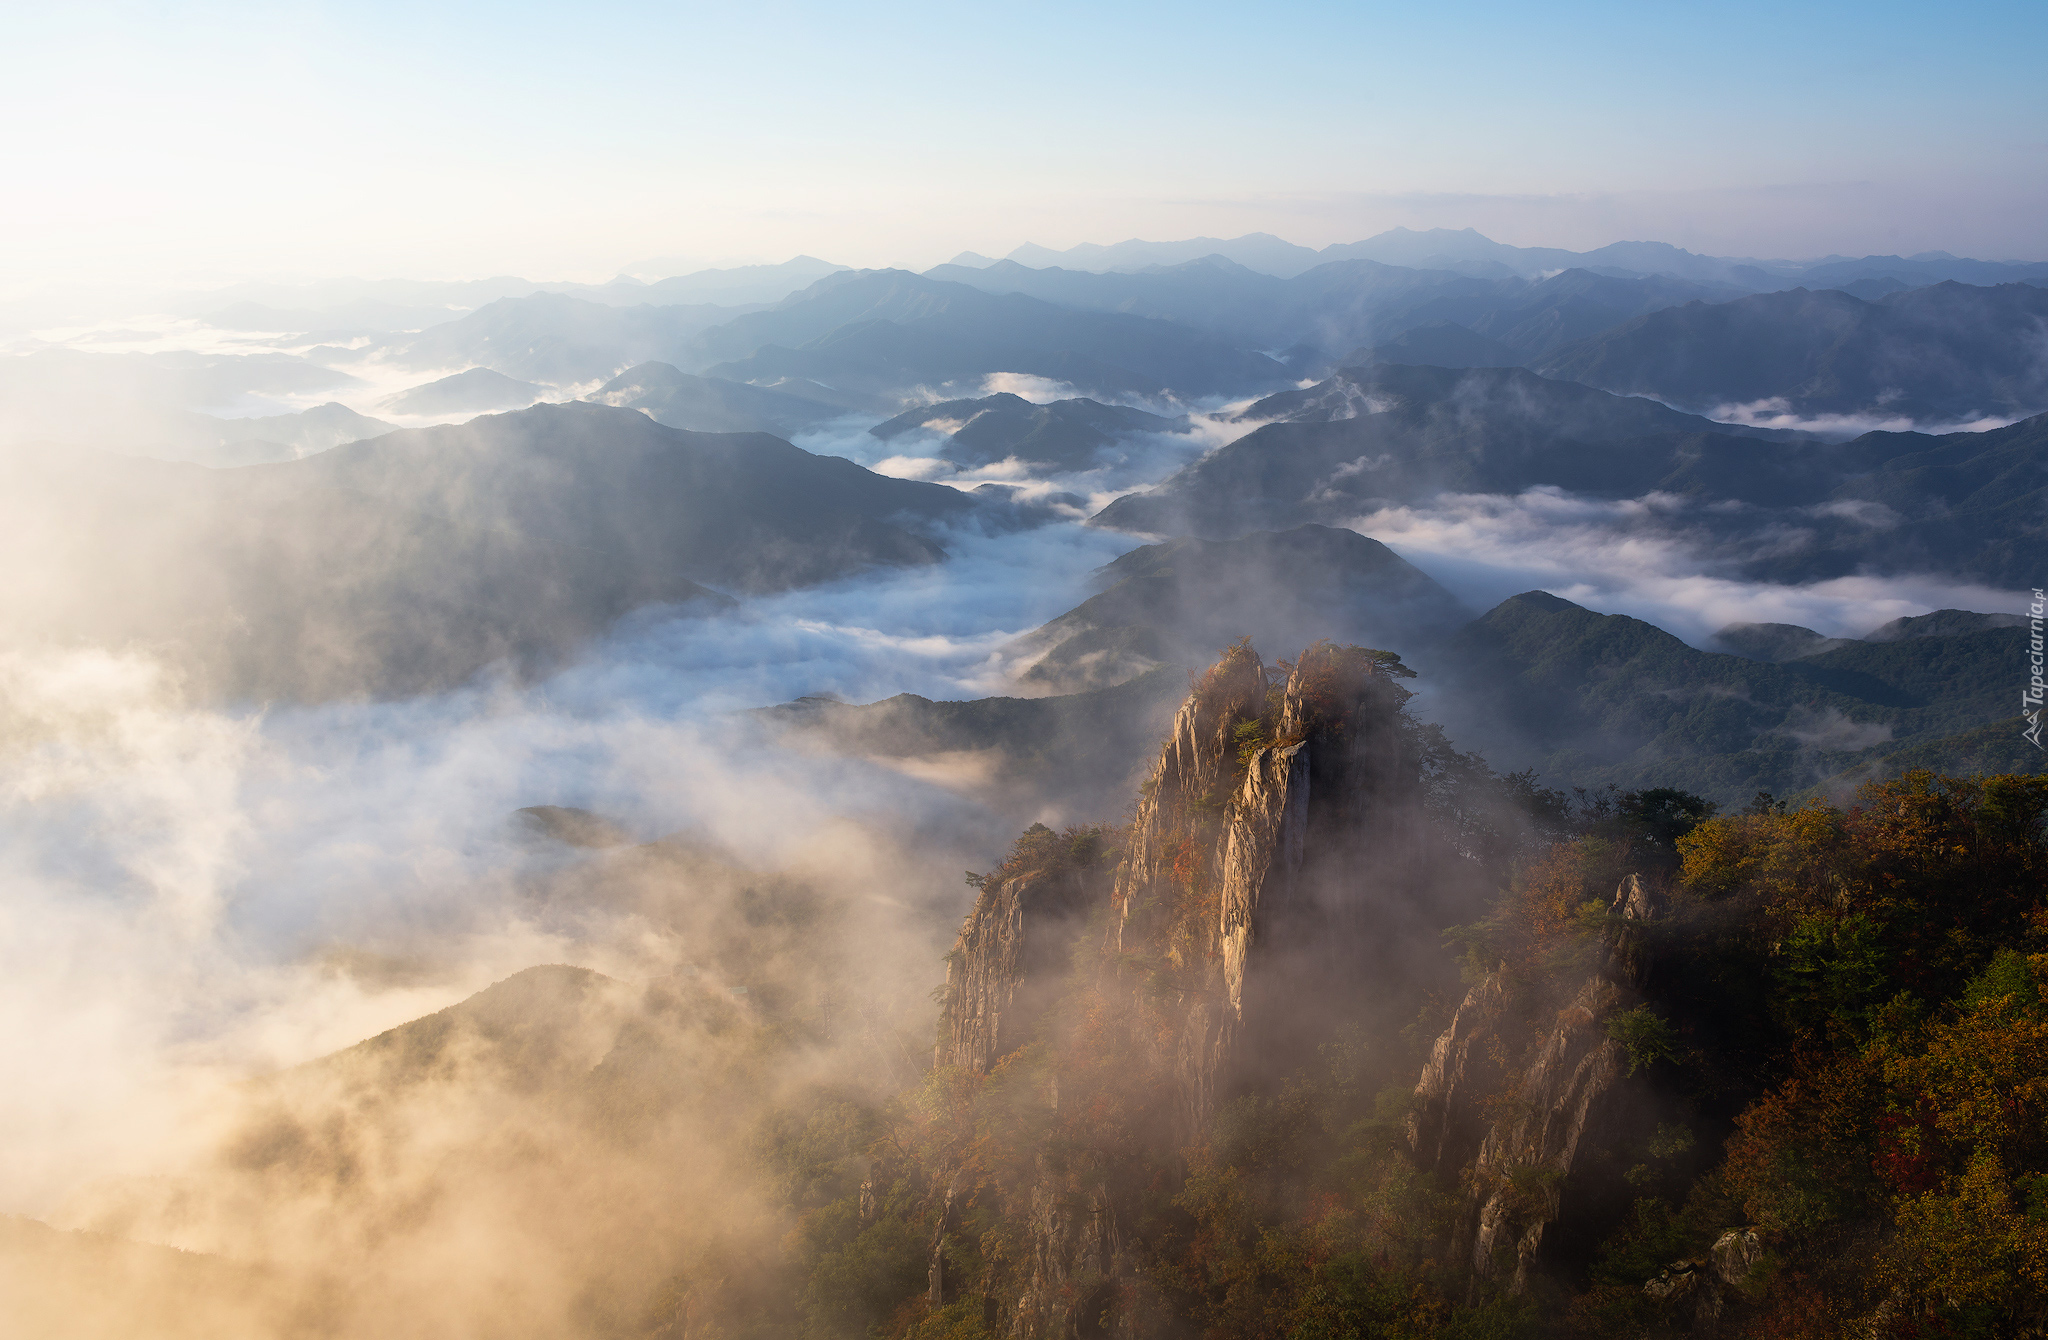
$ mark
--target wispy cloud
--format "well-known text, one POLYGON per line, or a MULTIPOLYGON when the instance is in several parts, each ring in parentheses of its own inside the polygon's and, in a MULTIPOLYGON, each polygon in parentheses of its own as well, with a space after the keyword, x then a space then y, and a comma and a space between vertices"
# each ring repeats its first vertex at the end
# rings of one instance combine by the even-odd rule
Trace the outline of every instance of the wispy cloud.
MULTIPOLYGON (((2018 594, 1934 575, 1848 576, 1794 586, 1737 578, 1708 535, 1688 522, 1693 505, 1684 498, 1658 494, 1620 501, 1593 499, 1546 487, 1514 495, 1442 495, 1428 503, 1386 508, 1351 521, 1351 528, 1384 542, 1481 609, 1521 590, 1540 588, 1595 609, 1643 618, 1700 645, 1717 628, 1733 622, 1779 622, 1803 625, 1832 636, 1857 636, 1891 619, 1949 606, 1991 611, 2017 608, 2018 594)), ((1753 559, 1770 536, 1755 536, 1743 555, 1753 559)))

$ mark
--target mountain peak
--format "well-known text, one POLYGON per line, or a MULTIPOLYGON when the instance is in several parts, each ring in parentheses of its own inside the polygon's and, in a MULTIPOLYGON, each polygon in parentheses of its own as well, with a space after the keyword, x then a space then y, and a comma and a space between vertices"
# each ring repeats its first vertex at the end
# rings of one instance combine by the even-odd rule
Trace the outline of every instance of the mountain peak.
POLYGON ((1508 598, 1496 607, 1496 612, 1512 606, 1549 613, 1556 613, 1572 611, 1587 612, 1585 608, 1555 595, 1541 590, 1531 590, 1508 598))

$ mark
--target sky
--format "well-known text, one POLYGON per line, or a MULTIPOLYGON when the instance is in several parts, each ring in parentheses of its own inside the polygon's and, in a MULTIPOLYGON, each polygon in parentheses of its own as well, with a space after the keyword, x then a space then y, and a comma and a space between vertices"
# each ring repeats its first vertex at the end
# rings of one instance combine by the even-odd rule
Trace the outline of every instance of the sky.
POLYGON ((1315 247, 1395 227, 1472 226, 1504 242, 1582 248, 1648 237, 1715 254, 1791 257, 1942 250, 1997 259, 2048 259, 2048 85, 2034 69, 2048 20, 2039 3, 1893 4, 1062 4, 1023 5, 347 3, 270 0, 261 4, 79 3, 16 9, 0 57, 0 144, 12 203, 0 216, 0 284, 13 293, 46 285, 336 276, 600 278, 654 254, 728 263, 810 253, 848 264, 929 266, 959 251, 1266 231, 1315 247))

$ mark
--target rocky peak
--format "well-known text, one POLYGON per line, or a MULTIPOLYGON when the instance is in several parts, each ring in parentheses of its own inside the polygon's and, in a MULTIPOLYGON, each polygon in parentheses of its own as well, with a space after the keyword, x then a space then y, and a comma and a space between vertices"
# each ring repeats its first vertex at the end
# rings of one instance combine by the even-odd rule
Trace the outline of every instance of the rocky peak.
POLYGON ((1277 687, 1249 643, 1239 643, 1198 683, 1182 708, 1134 821, 1117 886, 1113 949, 1166 960, 1177 986, 1164 1021, 1176 1051, 1170 1063, 1187 1135, 1204 1126, 1224 1086, 1246 1077, 1282 1038, 1287 1000, 1346 970, 1342 959, 1366 923, 1364 886, 1387 875, 1403 853, 1397 823, 1375 824, 1376 814, 1405 804, 1399 710, 1407 695, 1394 681, 1399 661, 1369 651, 1320 643, 1306 650, 1277 687))
POLYGON ((1640 990, 1648 984, 1652 967, 1644 927, 1659 918, 1661 903, 1637 873, 1631 873, 1622 881, 1611 904, 1609 926, 1603 938, 1602 971, 1619 984, 1640 990))
POLYGON ((1246 642, 1231 647, 1196 684, 1178 712, 1153 779, 1153 793, 1148 799, 1156 811, 1169 812, 1191 805, 1214 803, 1214 791, 1229 777, 1234 754, 1233 735, 1237 727, 1267 710, 1268 673, 1257 652, 1246 642))
POLYGON ((1439 1172, 1461 1168, 1470 1163, 1487 1131, 1481 1119, 1480 1099, 1498 1089, 1503 1077, 1497 1057, 1499 1033, 1509 1001, 1503 974, 1496 970, 1471 989, 1453 1015, 1448 1027, 1435 1041, 1417 1085, 1406 1127, 1410 1146, 1421 1167, 1439 1172))
MULTIPOLYGON (((1737 1299, 1753 1297, 1758 1288, 1757 1269, 1767 1259, 1762 1240, 1753 1228, 1735 1228, 1721 1232, 1705 1257, 1675 1260, 1643 1286, 1645 1296, 1659 1305, 1672 1322, 1686 1322, 1686 1329, 1695 1335, 1714 1335, 1720 1328, 1732 1293, 1737 1299)), ((1872 1333, 1881 1333, 1880 1326, 1870 1326, 1872 1333)))
MULTIPOLYGON (((1275 676, 1247 641, 1237 643, 1191 687, 1135 811, 1112 882, 1106 860, 1091 863, 1060 854, 1073 837, 1035 828, 983 886, 952 958, 935 1059, 970 1072, 987 1072, 1036 1034, 1062 990, 1085 990, 1092 999, 1090 1037, 1121 1039, 1119 1082, 1148 1095, 1159 1149, 1178 1150, 1201 1137, 1224 1096, 1270 1079, 1287 1062, 1301 1007, 1324 1009, 1360 975, 1363 904, 1385 864, 1404 860, 1401 827, 1414 823, 1412 766, 1404 757, 1398 660, 1380 653, 1319 643, 1275 676), (1102 971, 1076 979, 1067 968, 1088 912, 1106 902, 1109 920, 1102 971)), ((1030 1241, 988 1315, 1007 1315, 1012 1335, 1057 1336, 1098 1333, 1102 1316, 1136 1288, 1125 1235, 1136 1221, 1136 1187, 1113 1157, 1041 1148, 1029 1186, 1006 1191, 1030 1241)), ((942 1250, 953 1221, 937 1200, 929 1298, 935 1305, 949 1295, 942 1250)), ((1063 1077, 1061 1043, 1054 1042, 1044 1083, 1047 1095, 1100 1082, 1081 1066, 1063 1077)))

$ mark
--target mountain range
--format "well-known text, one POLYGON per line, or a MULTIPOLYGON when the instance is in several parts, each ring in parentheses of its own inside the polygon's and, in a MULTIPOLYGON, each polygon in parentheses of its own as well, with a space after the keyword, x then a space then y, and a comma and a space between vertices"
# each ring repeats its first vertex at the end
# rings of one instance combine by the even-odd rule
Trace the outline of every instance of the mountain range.
POLYGON ((607 283, 539 282, 508 276, 456 281, 339 279, 300 284, 266 283, 240 284, 183 300, 175 309, 230 329, 299 332, 348 329, 386 331, 418 328, 446 321, 495 301, 547 292, 615 306, 716 304, 733 307, 776 302, 823 276, 848 267, 800 254, 786 262, 649 274, 666 268, 658 262, 636 262, 607 283))
POLYGON ((1351 521, 1393 504, 1423 500, 1445 491, 1509 495, 1544 486, 1599 498, 1668 497, 1704 560, 1764 581, 1811 581, 1858 572, 1939 572, 2023 590, 2030 582, 2029 555, 2043 533, 2040 509, 2048 494, 2040 463, 2048 415, 1994 430, 1937 435, 1873 431, 1840 443, 1707 421, 1647 399, 1617 396, 1521 370, 1377 365, 1346 370, 1314 386, 1269 397, 1242 412, 1264 425, 1178 472, 1153 489, 1117 499, 1094 518, 1095 524, 1146 534, 1226 537, 1246 526, 1351 521))
MULTIPOLYGON (((1398 227, 1361 241, 1313 249, 1292 244, 1269 234, 1250 234, 1234 239, 1198 238, 1175 242, 1150 242, 1134 239, 1113 245, 1083 244, 1061 251, 1026 243, 1004 258, 1039 269, 1051 266, 1094 271, 1134 271, 1218 255, 1244 267, 1285 278, 1330 261, 1361 259, 1419 269, 1451 269, 1491 278, 1510 273, 1530 278, 1576 267, 1625 276, 1658 274, 1745 284, 1757 289, 1774 286, 1772 280, 1809 278, 1830 286, 1868 276, 1890 276, 1909 286, 1952 280, 1981 284, 2048 278, 2048 263, 1974 261, 1935 251, 1910 257, 1870 256, 1858 259, 1834 256, 1808 261, 1707 257, 1659 242, 1619 242, 1584 252, 1498 243, 1470 228, 1414 230, 1398 227)), ((953 263, 984 261, 983 257, 962 257, 953 263)))
POLYGON ((1778 662, 1802 659, 1862 643, 1886 643, 1925 637, 1966 635, 1995 629, 2025 627, 2030 620, 2018 614, 1976 612, 1946 608, 1919 616, 1904 616, 1890 621, 1856 638, 1831 638, 1804 626, 1775 623, 1740 623, 1727 625, 1716 631, 1711 640, 1721 649, 1755 660, 1778 662))
MULTIPOLYGON (((1765 433, 1726 427, 1646 399, 1621 397, 1513 368, 1457 369, 1391 364, 1346 369, 1312 386, 1276 393, 1240 411, 1239 419, 1263 425, 1202 458, 1151 489, 1116 500, 1095 518, 1097 524, 1143 533, 1224 538, 1248 525, 1351 519, 1386 503, 1424 498, 1442 491, 1512 494, 1543 483, 1609 497, 1635 496, 1652 488, 1685 491, 1685 471, 1715 470, 1722 458, 1703 450, 1702 437, 1759 460, 1783 455, 1758 450, 1765 433)), ((1727 473, 1746 493, 1749 459, 1727 460, 1727 473)))
POLYGON ((142 448, 137 454, 210 466, 239 466, 297 459, 332 447, 392 431, 395 425, 358 413, 335 401, 282 415, 225 418, 188 412, 167 412, 150 416, 135 429, 140 440, 130 439, 130 448, 142 448))
POLYGON ((998 372, 1033 374, 1096 394, 1188 397, 1229 393, 1287 381, 1286 368, 1262 354, 1167 321, 1126 314, 1075 311, 1019 294, 991 295, 974 288, 897 271, 866 271, 831 276, 769 310, 742 316, 706 333, 696 344, 699 361, 726 357, 707 368, 709 375, 770 385, 801 379, 882 397, 920 386, 975 384, 998 372))
POLYGON ((1471 616, 1448 591, 1379 542, 1348 530, 1306 524, 1283 532, 1254 532, 1229 540, 1182 539, 1136 548, 1109 564, 1096 576, 1101 592, 998 652, 1022 684, 1039 691, 1070 692, 1113 685, 1162 665, 1193 666, 1241 636, 1288 656, 1321 637, 1414 653, 1434 647, 1471 616))
POLYGON ((425 369, 478 366, 521 380, 563 386, 609 377, 625 366, 669 356, 690 338, 733 317, 736 309, 713 305, 616 307, 558 294, 538 293, 527 296, 501 298, 461 317, 380 347, 353 351, 349 357, 359 360, 373 353, 404 366, 425 369))
POLYGON ((396 414, 422 417, 481 413, 525 407, 544 395, 547 388, 533 383, 520 381, 483 367, 475 367, 404 391, 381 402, 380 408, 396 414))
POLYGON ((1731 808, 1760 790, 1791 796, 1815 788, 1844 790, 1853 782, 1918 766, 1952 773, 2039 771, 2038 752, 2022 738, 2010 665, 2023 657, 2027 631, 2009 625, 1872 642, 1853 640, 1784 663, 1701 651, 1650 624, 1620 615, 1601 615, 1544 592, 1514 596, 1461 631, 1451 645, 1452 689, 1445 699, 1452 738, 1485 740, 1488 760, 1503 770, 1525 767, 1585 785, 1655 786, 1683 777, 1689 789, 1731 808))
POLYGON ((2010 671, 2029 635, 2012 617, 1953 610, 1887 625, 1862 639, 1810 639, 1788 658, 1784 637, 1745 638, 1746 627, 1724 631, 1718 640, 1739 654, 1700 650, 1640 619, 1600 614, 1542 591, 1522 593, 1473 620, 1441 587, 1371 539, 1313 526, 1219 542, 1183 540, 1134 550, 1102 573, 1106 590, 1002 650, 1021 690, 1052 695, 938 702, 907 694, 863 706, 811 698, 760 713, 797 743, 855 755, 978 759, 976 794, 1005 814, 1086 816, 1109 783, 1129 784, 1195 667, 1238 638, 1271 631, 1289 654, 1315 640, 1318 615, 1339 638, 1393 651, 1419 670, 1425 716, 1498 769, 1590 789, 1684 785, 1729 809, 1766 790, 1780 797, 1838 793, 1917 766, 1950 772, 2042 772, 2039 754, 2021 738, 2010 671), (1305 582, 1298 592, 1270 581, 1276 572, 1305 582))
POLYGON ((1525 361, 1644 313, 1691 301, 1725 301, 1748 293, 1743 287, 1662 276, 1614 277, 1577 268, 1532 279, 1511 275, 1477 277, 1445 269, 1415 269, 1364 259, 1330 261, 1282 279, 1246 268, 1220 256, 1206 256, 1172 266, 1125 273, 1029 267, 1007 260, 980 270, 950 264, 928 271, 926 277, 971 285, 992 293, 1020 293, 1079 309, 1122 312, 1181 322, 1220 335, 1236 335, 1265 348, 1295 350, 1294 360, 1335 357, 1362 345, 1392 338, 1418 326, 1453 320, 1512 346, 1525 361))
MULTIPOLYGON (((1659 243, 1619 243, 1590 252, 1504 247, 1469 231, 1396 232, 1315 252, 1265 237, 1078 249, 1065 257, 1024 248, 1010 260, 969 257, 925 272, 851 270, 804 256, 782 264, 586 286, 502 278, 442 284, 345 281, 319 286, 252 286, 215 292, 204 309, 221 325, 253 330, 236 354, 98 354, 90 341, 29 356, 46 364, 10 382, 20 439, 53 425, 110 450, 139 429, 102 411, 85 432, 69 389, 93 383, 100 404, 133 403, 165 411, 282 409, 277 398, 338 393, 395 368, 439 375, 476 367, 575 396, 649 361, 885 419, 932 398, 973 398, 996 373, 1038 377, 1089 398, 1188 402, 1237 399, 1365 363, 1529 367, 1545 374, 1730 417, 1845 434, 1857 427, 2015 419, 2048 408, 2037 349, 2047 265, 1960 260, 1939 254, 1801 263, 1703 257, 1659 243)), ((664 412, 680 427, 793 426, 787 414, 750 419, 713 406, 700 385, 696 420, 673 393, 664 412)), ((134 339, 140 332, 105 331, 90 339, 134 339)))

